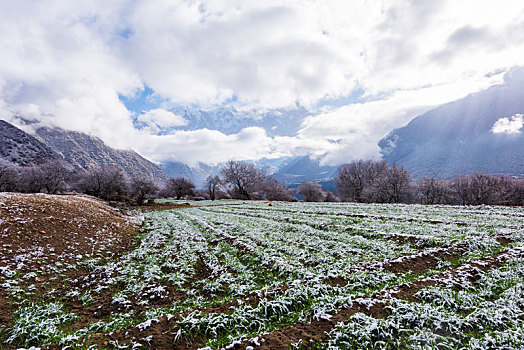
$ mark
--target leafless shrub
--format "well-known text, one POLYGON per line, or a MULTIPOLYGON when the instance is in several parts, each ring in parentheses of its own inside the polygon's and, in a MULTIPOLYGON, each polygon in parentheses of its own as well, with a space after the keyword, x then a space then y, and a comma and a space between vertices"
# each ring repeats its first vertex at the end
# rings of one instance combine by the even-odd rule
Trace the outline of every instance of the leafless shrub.
POLYGON ((157 187, 151 179, 143 177, 133 177, 130 181, 129 187, 130 191, 129 192, 131 196, 135 201, 138 205, 142 205, 144 201, 154 194, 158 191, 157 187))
POLYGON ((325 190, 323 194, 324 200, 324 202, 340 202, 340 199, 332 192, 328 190, 325 190))
MULTIPOLYGON (((194 191, 194 198, 205 200, 209 200, 211 199, 210 196, 209 191, 206 189, 198 189, 194 191)), ((216 191, 215 193, 215 200, 216 198, 216 191)))
POLYGON ((170 178, 167 182, 166 186, 162 192, 162 197, 174 197, 178 200, 185 196, 192 195, 194 194, 195 185, 190 179, 183 177, 179 177, 175 178, 170 178))
POLYGON ((17 187, 17 183, 19 182, 19 175, 18 170, 16 166, 0 158, 0 191, 4 191, 7 192, 11 191, 15 191, 17 187))
POLYGON ((266 179, 262 186, 263 190, 264 198, 268 200, 275 201, 295 201, 297 200, 290 190, 287 189, 285 185, 280 183, 274 178, 269 176, 266 179))
POLYGON ((315 182, 303 181, 297 189, 297 194, 305 196, 304 197, 303 201, 308 202, 320 202, 324 200, 324 192, 323 192, 320 184, 315 182))

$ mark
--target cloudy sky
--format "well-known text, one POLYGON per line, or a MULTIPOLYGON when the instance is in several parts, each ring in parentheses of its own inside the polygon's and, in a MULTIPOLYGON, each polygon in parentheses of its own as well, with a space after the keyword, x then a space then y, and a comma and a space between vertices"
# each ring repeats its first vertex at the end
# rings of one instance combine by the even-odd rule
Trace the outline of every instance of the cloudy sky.
POLYGON ((331 164, 378 156, 377 141, 394 128, 402 126, 415 116, 431 108, 499 83, 504 73, 524 63, 524 3, 520 0, 414 0, 408 1, 336 0, 212 0, 206 1, 148 0, 140 1, 0 0, 0 118, 15 122, 17 116, 98 136, 114 147, 131 148, 152 160, 214 163, 231 159, 241 160, 312 154, 331 164), (249 127, 232 134, 206 128, 189 131, 187 120, 175 112, 182 107, 205 110, 229 108, 254 116, 275 109, 282 111, 305 107, 309 112, 295 135, 269 137, 263 127, 249 127))

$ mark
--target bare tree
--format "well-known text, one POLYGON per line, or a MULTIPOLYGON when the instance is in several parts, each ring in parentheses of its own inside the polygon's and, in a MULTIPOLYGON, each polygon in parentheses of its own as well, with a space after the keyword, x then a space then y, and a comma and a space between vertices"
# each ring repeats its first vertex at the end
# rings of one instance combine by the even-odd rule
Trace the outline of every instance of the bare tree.
POLYGON ((411 176, 405 168, 394 165, 385 169, 385 171, 380 171, 379 175, 376 176, 370 185, 365 188, 362 195, 368 202, 389 203, 400 203, 402 198, 408 193, 411 176))
POLYGON ((13 183, 11 186, 11 190, 19 190, 20 192, 31 193, 46 192, 44 193, 54 194, 65 191, 68 187, 70 176, 70 171, 64 161, 56 159, 51 160, 48 160, 43 163, 29 166, 19 167, 17 171, 12 165, 10 171, 7 167, 7 171, 4 175, 9 178, 18 180, 15 186, 13 183), (15 172, 19 174, 14 175, 15 172))
POLYGON ((209 200, 211 199, 209 193, 207 189, 198 189, 194 191, 194 196, 193 198, 197 200, 209 200))
POLYGON ((209 197, 212 201, 216 199, 216 195, 217 187, 220 185, 221 181, 220 177, 216 175, 214 176, 211 175, 207 177, 206 182, 209 197))
POLYGON ((429 178, 421 178, 417 183, 416 188, 422 204, 448 204, 452 203, 453 199, 453 193, 451 187, 450 181, 448 180, 436 179, 431 177, 429 178))
POLYGON ((54 159, 56 160, 50 160, 40 165, 40 169, 39 174, 41 177, 40 181, 42 188, 45 192, 50 194, 54 194, 65 191, 67 189, 70 178, 70 171, 64 161, 54 159))
POLYGON ((324 200, 324 194, 319 183, 304 181, 300 185, 297 189, 297 194, 304 196, 304 202, 320 202, 324 200))
POLYGON ((225 183, 229 183, 232 187, 234 197, 244 199, 252 199, 255 191, 259 189, 265 179, 265 175, 262 171, 258 169, 252 164, 235 161, 228 161, 224 168, 221 171, 225 183))
POLYGON ((462 205, 512 205, 519 202, 519 198, 522 194, 522 189, 519 189, 519 184, 518 180, 513 180, 503 176, 495 176, 478 172, 470 175, 459 175, 454 180, 454 184, 458 197, 462 205))
POLYGON ((178 200, 187 195, 192 195, 195 188, 195 184, 191 180, 184 177, 179 177, 175 178, 170 178, 167 182, 166 186, 164 190, 164 196, 174 197, 178 200))
POLYGON ((85 193, 107 200, 114 199, 125 194, 127 191, 127 183, 122 171, 120 169, 112 167, 102 167, 82 173, 79 180, 78 185, 79 190, 85 193))
POLYGON ((360 160, 342 165, 339 169, 335 180, 335 184, 342 200, 347 201, 364 202, 369 200, 369 194, 366 196, 362 195, 366 189, 373 185, 374 182, 386 172, 387 168, 387 163, 384 161, 367 161, 360 160))
POLYGON ((507 204, 509 205, 520 206, 524 206, 524 179, 513 179, 511 182, 511 187, 508 192, 507 196, 508 200, 507 204))
POLYGON ((138 205, 142 205, 145 199, 146 199, 150 196, 155 194, 158 190, 158 189, 152 180, 148 178, 142 177, 133 177, 130 182, 130 194, 138 205))
POLYGON ((328 190, 325 190, 323 195, 325 203, 326 202, 339 202, 340 200, 334 193, 328 190))
POLYGON ((456 190, 458 196, 462 205, 473 205, 486 204, 485 202, 490 193, 480 193, 480 191, 487 190, 487 185, 488 179, 484 177, 484 174, 478 173, 474 175, 460 175, 456 177, 454 183, 456 190))
POLYGON ((20 177, 20 182, 18 186, 19 191, 25 193, 37 193, 42 192, 43 186, 43 175, 41 169, 36 165, 29 166, 19 167, 20 177))
POLYGON ((0 191, 14 191, 18 182, 18 171, 16 166, 0 158, 0 191))
POLYGON ((278 182, 274 177, 268 176, 265 181, 263 185, 263 190, 265 199, 273 201, 296 201, 295 196, 291 192, 291 191, 287 189, 285 185, 278 182))

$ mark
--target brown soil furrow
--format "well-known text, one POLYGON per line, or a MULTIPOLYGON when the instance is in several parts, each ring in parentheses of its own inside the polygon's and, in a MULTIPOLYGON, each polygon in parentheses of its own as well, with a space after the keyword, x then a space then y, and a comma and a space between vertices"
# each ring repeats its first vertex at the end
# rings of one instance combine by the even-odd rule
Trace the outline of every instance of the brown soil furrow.
POLYGON ((419 301, 413 296, 416 292, 428 286, 441 285, 446 285, 445 281, 453 280, 457 281, 457 286, 459 286, 461 281, 468 281, 473 282, 478 280, 481 276, 480 271, 484 272, 498 268, 511 259, 519 257, 524 257, 524 248, 519 247, 517 248, 509 248, 492 256, 466 263, 452 269, 441 275, 433 276, 396 286, 382 293, 383 296, 390 295, 399 298, 412 301, 419 301))
MULTIPOLYGON (((302 341, 304 349, 309 344, 317 344, 325 339, 326 333, 333 329, 338 322, 343 322, 353 315, 359 312, 375 318, 385 318, 388 314, 387 307, 389 298, 394 297, 414 301, 418 300, 413 296, 419 290, 428 286, 437 285, 440 281, 455 278, 459 283, 461 278, 476 279, 475 269, 486 271, 500 267, 511 258, 524 256, 524 247, 506 250, 493 256, 461 265, 443 274, 399 285, 382 291, 378 296, 373 298, 365 297, 355 299, 351 306, 340 310, 329 319, 315 319, 308 323, 302 323, 292 326, 279 329, 269 333, 259 335, 258 340, 259 345, 254 348, 267 350, 289 348, 290 344, 302 341)), ((174 349, 197 349, 203 345, 202 340, 198 338, 190 342, 183 339, 174 342, 176 332, 175 325, 180 316, 162 316, 155 321, 150 322, 146 330, 141 325, 109 334, 96 334, 88 336, 89 341, 102 346, 110 340, 117 340, 120 344, 152 335, 154 336, 148 346, 153 349, 161 349, 168 344, 174 349)), ((214 308, 202 309, 203 313, 218 312, 226 312, 228 308, 238 302, 231 302, 214 308)), ((233 348, 244 349, 253 343, 251 340, 245 340, 233 348)), ((256 304, 256 297, 253 296, 253 303, 256 304)))
MULTIPOLYGON (((375 318, 385 318, 388 314, 386 306, 389 297, 394 297, 412 301, 417 301, 413 294, 426 287, 439 284, 439 281, 446 280, 450 278, 460 279, 465 278, 472 280, 479 279, 479 274, 475 272, 478 269, 485 271, 498 268, 512 258, 524 256, 524 249, 507 249, 507 250, 489 257, 461 265, 441 275, 423 279, 386 289, 377 298, 369 299, 361 299, 360 303, 355 304, 351 307, 340 310, 329 320, 314 320, 306 324, 302 324, 277 330, 269 333, 260 335, 259 338, 265 341, 255 349, 284 349, 289 348, 292 344, 300 341, 304 344, 302 348, 307 348, 307 344, 317 344, 326 339, 326 334, 333 329, 336 323, 345 321, 355 313, 360 312, 375 318), (369 301, 363 304, 362 301, 369 301)), ((245 339, 239 349, 250 345, 251 341, 245 339)))
MULTIPOLYGON (((349 273, 353 273, 365 271, 371 271, 377 269, 384 269, 391 272, 396 273, 406 272, 410 271, 416 274, 421 274, 430 269, 437 267, 440 260, 447 260, 460 257, 467 247, 463 242, 446 247, 438 248, 432 248, 413 255, 406 256, 402 256, 393 260, 388 260, 380 262, 365 263, 356 267, 354 270, 349 271, 349 273)), ((340 277, 326 279, 325 282, 334 286, 344 286, 348 283, 344 279, 340 277)))

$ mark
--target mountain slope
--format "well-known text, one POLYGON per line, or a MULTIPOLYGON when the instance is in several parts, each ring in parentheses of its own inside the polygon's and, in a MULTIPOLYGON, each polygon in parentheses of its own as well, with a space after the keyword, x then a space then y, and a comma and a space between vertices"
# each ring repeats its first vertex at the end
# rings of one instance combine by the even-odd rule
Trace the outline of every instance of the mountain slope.
POLYGON ((465 98, 434 109, 414 119, 404 127, 394 130, 379 142, 383 157, 389 163, 396 163, 404 166, 416 176, 432 176, 448 178, 458 174, 478 171, 516 176, 524 176, 524 130, 515 130, 499 133, 493 133, 494 124, 501 121, 511 122, 511 118, 524 113, 524 69, 512 71, 506 75, 504 84, 494 86, 484 91, 470 95, 465 98))
POLYGON ((100 139, 78 132, 68 131, 58 128, 41 127, 36 130, 36 136, 40 139, 52 149, 63 156, 65 160, 77 169, 92 169, 101 166, 114 166, 123 170, 126 175, 131 176, 144 176, 149 177, 160 183, 167 181, 167 177, 163 171, 157 166, 133 151, 129 150, 117 150, 108 146, 100 139))
POLYGON ((23 166, 27 165, 40 163, 49 159, 58 159, 62 157, 45 144, 39 140, 11 124, 3 120, 0 120, 0 158, 4 159, 12 163, 23 166))
MULTIPOLYGON (((265 158, 250 162, 266 174, 272 176, 279 181, 294 187, 303 181, 331 181, 338 167, 334 166, 321 166, 318 160, 314 160, 307 156, 300 156, 298 157, 271 159, 265 158)), ((201 163, 193 167, 187 165, 180 162, 170 162, 159 165, 169 177, 185 177, 191 179, 197 187, 205 187, 206 178, 211 175, 220 175, 220 170, 226 164, 223 163, 211 166, 201 163)))
POLYGON ((292 158, 282 164, 279 168, 273 175, 277 180, 289 184, 293 184, 300 183, 304 181, 313 181, 328 180, 334 176, 338 167, 334 166, 321 166, 319 160, 312 159, 308 156, 301 157, 292 158))

